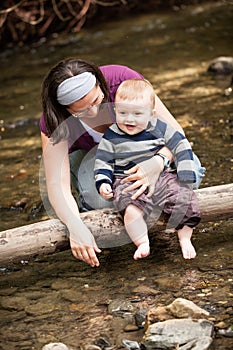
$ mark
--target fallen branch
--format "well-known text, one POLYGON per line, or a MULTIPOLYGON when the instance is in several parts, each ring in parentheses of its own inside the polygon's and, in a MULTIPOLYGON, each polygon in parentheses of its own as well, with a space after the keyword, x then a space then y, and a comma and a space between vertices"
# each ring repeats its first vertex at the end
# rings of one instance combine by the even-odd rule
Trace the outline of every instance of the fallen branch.
MULTIPOLYGON (((66 227, 58 219, 50 219, 50 220, 38 222, 33 224, 7 230, 0 233, 0 263, 8 263, 30 258, 40 254, 46 254, 53 253, 57 251, 67 249, 69 246, 67 235, 68 233, 66 227)), ((101 210, 95 210, 80 214, 82 219, 92 232, 99 247, 114 247, 131 242, 124 230, 121 218, 117 213, 110 209, 103 209, 101 210)), ((233 184, 228 184, 200 189, 196 191, 202 215, 202 222, 215 221, 233 217, 233 184)), ((151 233, 164 229, 166 225, 166 221, 161 217, 155 224, 155 219, 153 216, 148 223, 151 233)))

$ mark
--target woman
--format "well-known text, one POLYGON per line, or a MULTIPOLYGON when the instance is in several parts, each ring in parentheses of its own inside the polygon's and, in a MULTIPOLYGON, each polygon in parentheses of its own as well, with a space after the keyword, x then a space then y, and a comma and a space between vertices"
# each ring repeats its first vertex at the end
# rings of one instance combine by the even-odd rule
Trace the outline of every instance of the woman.
MULTIPOLYGON (((40 121, 44 166, 49 200, 59 219, 67 226, 70 236, 70 243, 72 252, 75 257, 86 262, 92 267, 100 265, 96 254, 101 252, 97 246, 92 234, 82 221, 79 214, 79 206, 84 205, 87 209, 94 208, 109 207, 109 203, 99 198, 95 189, 93 173, 93 151, 107 128, 114 120, 114 115, 109 107, 114 100, 116 90, 122 81, 135 78, 144 79, 142 75, 124 66, 110 65, 99 67, 91 63, 82 60, 69 58, 60 62, 50 70, 43 83, 42 90, 42 96, 43 114, 40 121), (79 193, 78 205, 71 192, 70 175, 79 193), (101 108, 103 105, 107 106, 107 111, 101 108), (84 165, 80 167, 81 161, 84 165)), ((143 162, 127 171, 129 176, 123 181, 134 181, 133 185, 129 186, 128 190, 138 188, 137 197, 148 188, 149 194, 153 193, 154 186, 166 162, 172 161, 172 153, 165 147, 160 150, 164 157, 155 156, 148 161, 143 162)), ((169 124, 181 132, 183 132, 181 127, 156 95, 156 103, 157 117, 169 124)), ((205 171, 198 161, 197 168, 198 186, 205 171)))

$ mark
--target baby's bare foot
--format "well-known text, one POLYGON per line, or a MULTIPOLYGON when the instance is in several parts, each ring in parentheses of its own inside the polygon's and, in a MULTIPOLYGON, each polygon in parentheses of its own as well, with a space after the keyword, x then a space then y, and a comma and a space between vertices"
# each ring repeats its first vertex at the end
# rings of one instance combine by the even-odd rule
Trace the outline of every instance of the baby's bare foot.
POLYGON ((147 256, 150 254, 150 249, 149 242, 145 242, 145 243, 140 244, 134 254, 134 258, 135 260, 146 257, 147 256))
POLYGON ((184 259, 192 259, 196 257, 196 252, 194 247, 189 239, 182 239, 181 241, 180 239, 180 244, 182 252, 184 259))

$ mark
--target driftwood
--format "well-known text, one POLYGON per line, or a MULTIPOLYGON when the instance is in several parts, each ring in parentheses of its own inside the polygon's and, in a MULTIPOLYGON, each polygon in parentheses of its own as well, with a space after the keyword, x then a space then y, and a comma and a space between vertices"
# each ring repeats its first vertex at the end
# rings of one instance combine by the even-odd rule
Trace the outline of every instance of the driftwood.
MULTIPOLYGON (((51 219, 19 227, 0 232, 0 263, 4 264, 12 262, 16 262, 24 259, 28 259, 37 255, 54 253, 55 252, 69 248, 69 242, 67 237, 68 233, 66 227, 57 219, 51 219)), ((117 246, 131 242, 125 232, 120 216, 111 209, 102 209, 87 212, 81 214, 82 219, 92 232, 95 238, 97 243, 100 248, 117 246)), ((215 186, 196 190, 202 217, 202 222, 207 222, 220 220, 233 217, 233 184, 215 186)), ((166 226, 166 220, 160 217, 158 221, 156 217, 152 215, 148 223, 150 233, 164 229, 166 226)))

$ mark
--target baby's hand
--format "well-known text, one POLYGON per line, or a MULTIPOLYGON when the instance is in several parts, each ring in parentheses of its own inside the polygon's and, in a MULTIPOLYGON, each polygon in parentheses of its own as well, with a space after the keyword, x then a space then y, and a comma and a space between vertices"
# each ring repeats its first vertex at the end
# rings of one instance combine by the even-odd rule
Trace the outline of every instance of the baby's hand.
POLYGON ((113 197, 113 193, 111 185, 107 183, 102 183, 104 184, 101 184, 99 191, 102 196, 106 199, 109 199, 113 197))

